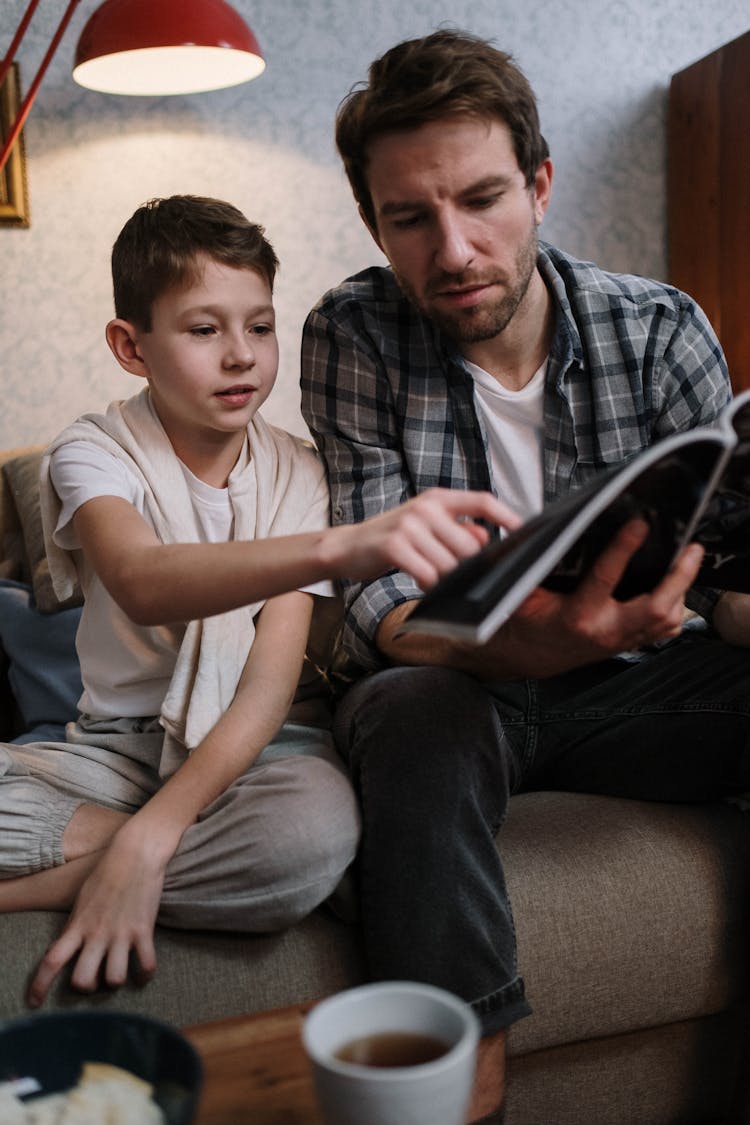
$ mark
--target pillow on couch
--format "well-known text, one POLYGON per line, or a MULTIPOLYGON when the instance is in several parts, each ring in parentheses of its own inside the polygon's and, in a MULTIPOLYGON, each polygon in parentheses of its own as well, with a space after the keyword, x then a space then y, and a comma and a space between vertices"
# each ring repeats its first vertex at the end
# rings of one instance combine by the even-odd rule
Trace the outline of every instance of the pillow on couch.
POLYGON ((9 742, 19 730, 19 722, 18 710, 7 677, 8 661, 6 656, 0 645, 0 741, 9 742))
POLYGON ((75 636, 81 611, 80 607, 74 607, 51 614, 42 614, 36 607, 32 589, 19 581, 0 580, 0 647, 7 662, 7 677, 22 724, 22 732, 14 741, 64 741, 64 728, 66 723, 78 717, 77 703, 82 691, 79 666, 75 645, 75 636))
POLYGON ((54 591, 45 552, 39 494, 39 474, 42 452, 34 451, 11 459, 4 464, 2 469, 11 491, 21 527, 30 581, 37 610, 44 614, 53 614, 59 610, 81 605, 83 600, 80 590, 63 602, 59 601, 54 591))

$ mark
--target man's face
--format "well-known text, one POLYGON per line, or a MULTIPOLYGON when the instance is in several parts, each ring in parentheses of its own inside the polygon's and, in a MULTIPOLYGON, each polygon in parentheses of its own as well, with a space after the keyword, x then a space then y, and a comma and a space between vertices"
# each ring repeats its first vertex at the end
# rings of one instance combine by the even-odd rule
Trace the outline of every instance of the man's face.
POLYGON ((531 188, 527 187, 515 154, 509 128, 497 119, 484 120, 471 117, 453 117, 429 123, 414 130, 384 135, 372 142, 368 154, 368 181, 378 226, 372 234, 386 255, 406 296, 458 344, 470 359, 471 345, 497 337, 524 306, 524 299, 536 270, 537 228, 547 207, 551 178, 551 164, 543 163, 531 188))

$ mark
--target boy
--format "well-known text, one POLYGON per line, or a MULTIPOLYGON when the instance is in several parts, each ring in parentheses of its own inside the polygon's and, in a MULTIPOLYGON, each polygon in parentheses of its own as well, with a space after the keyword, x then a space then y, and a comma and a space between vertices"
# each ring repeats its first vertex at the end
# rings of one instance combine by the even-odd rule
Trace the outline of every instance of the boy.
POLYGON ((107 342, 122 368, 147 382, 139 395, 75 422, 51 444, 42 470, 42 497, 50 567, 60 595, 78 578, 86 596, 77 641, 84 687, 79 721, 69 726, 66 744, 0 747, 0 910, 73 908, 68 925, 37 968, 27 999, 37 1007, 64 965, 76 958, 71 983, 84 991, 95 988, 101 972, 110 987, 123 983, 132 951, 145 979, 155 972, 153 930, 156 919, 173 926, 266 931, 292 924, 330 895, 354 856, 358 835, 357 807, 324 728, 287 719, 303 659, 315 585, 325 578, 369 576, 403 566, 427 585, 486 538, 465 516, 512 523, 511 513, 488 495, 440 492, 359 528, 326 528, 328 498, 322 466, 303 442, 264 423, 257 411, 273 387, 278 359, 271 292, 278 260, 262 231, 228 203, 179 195, 141 206, 119 234, 112 255, 116 318, 107 325, 107 342))

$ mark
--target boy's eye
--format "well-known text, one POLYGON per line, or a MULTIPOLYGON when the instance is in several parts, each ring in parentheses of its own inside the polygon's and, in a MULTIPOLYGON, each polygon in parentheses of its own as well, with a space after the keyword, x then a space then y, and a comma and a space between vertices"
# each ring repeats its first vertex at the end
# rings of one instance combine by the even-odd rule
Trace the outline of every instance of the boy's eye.
POLYGON ((199 326, 195 326, 190 329, 191 334, 198 336, 209 336, 213 334, 215 330, 211 325, 201 325, 199 326))
POLYGON ((257 325, 253 325, 251 330, 254 335, 259 336, 265 336, 271 334, 273 331, 273 326, 266 324, 259 324, 257 325))

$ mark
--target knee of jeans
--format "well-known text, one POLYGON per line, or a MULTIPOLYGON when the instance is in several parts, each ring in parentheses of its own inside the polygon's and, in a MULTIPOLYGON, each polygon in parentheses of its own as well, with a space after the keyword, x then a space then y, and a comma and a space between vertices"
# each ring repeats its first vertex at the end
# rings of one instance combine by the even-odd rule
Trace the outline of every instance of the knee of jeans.
POLYGON ((446 769, 461 769, 461 758, 474 754, 485 721, 491 729, 493 746, 499 725, 490 695, 476 679, 463 673, 447 668, 421 666, 394 668, 375 675, 357 685, 346 698, 337 717, 334 733, 341 753, 357 770, 363 761, 375 757, 383 768, 388 768, 388 761, 402 776, 410 761, 430 760, 434 769, 441 757, 446 758, 446 769))

